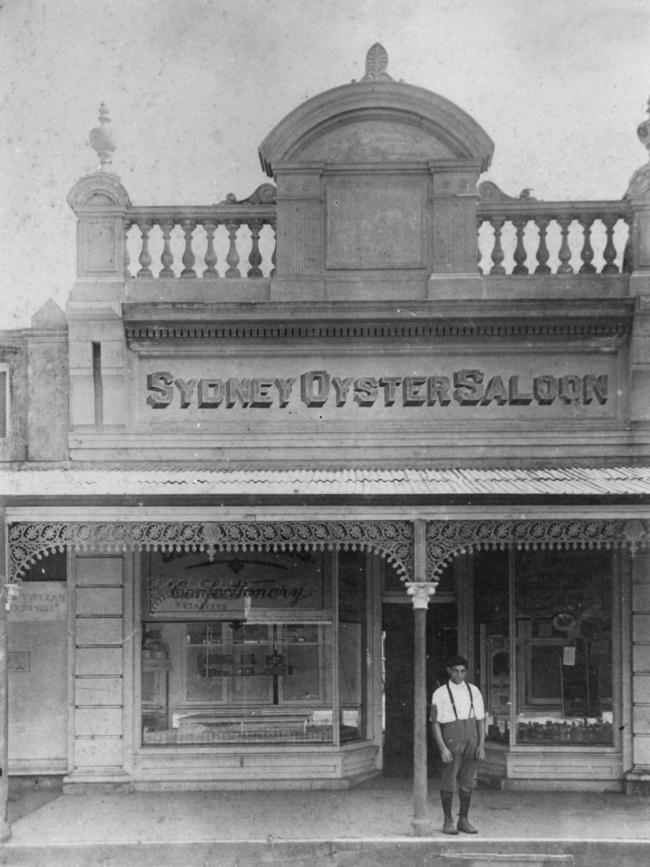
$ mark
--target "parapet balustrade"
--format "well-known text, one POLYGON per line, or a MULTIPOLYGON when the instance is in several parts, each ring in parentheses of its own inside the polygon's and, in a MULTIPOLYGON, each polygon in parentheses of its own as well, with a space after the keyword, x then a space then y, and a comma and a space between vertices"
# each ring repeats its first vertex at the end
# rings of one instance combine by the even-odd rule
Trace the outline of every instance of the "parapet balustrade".
POLYGON ((479 185, 480 198, 477 209, 479 237, 479 270, 484 274, 521 276, 530 275, 617 274, 629 271, 627 249, 632 219, 632 207, 626 200, 610 201, 538 201, 527 196, 525 191, 519 199, 507 197, 490 181, 479 185))
POLYGON ((201 207, 150 206, 129 208, 125 217, 125 277, 130 278, 243 278, 256 279, 275 276, 275 231, 276 219, 275 186, 265 183, 245 200, 238 201, 232 193, 223 203, 201 207))
MULTIPOLYGON (((126 214, 125 277, 130 278, 271 278, 275 276, 276 254, 276 216, 275 187, 263 184, 249 199, 238 201, 232 196, 219 205, 188 207, 159 206, 131 207, 126 214)), ((478 271, 489 276, 527 276, 590 274, 620 274, 628 271, 627 249, 632 212, 628 201, 572 201, 548 202, 527 198, 513 199, 507 198, 491 199, 482 197, 477 204, 478 271)))

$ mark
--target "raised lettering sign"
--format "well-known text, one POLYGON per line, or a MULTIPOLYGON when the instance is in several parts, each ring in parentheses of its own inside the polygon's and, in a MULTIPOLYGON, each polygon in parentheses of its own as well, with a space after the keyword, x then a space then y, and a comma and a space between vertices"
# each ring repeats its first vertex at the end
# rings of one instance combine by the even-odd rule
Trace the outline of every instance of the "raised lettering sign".
POLYGON ((207 377, 186 379, 175 375, 172 371, 155 371, 146 376, 147 393, 146 402, 151 408, 159 410, 171 407, 227 411, 236 409, 273 408, 285 409, 298 401, 308 408, 356 406, 361 409, 375 407, 447 407, 453 402, 461 407, 514 406, 574 406, 605 405, 608 400, 608 374, 568 373, 560 376, 544 372, 530 376, 483 371, 477 368, 466 368, 442 374, 397 376, 393 375, 341 376, 333 375, 325 369, 308 370, 296 377, 207 377))

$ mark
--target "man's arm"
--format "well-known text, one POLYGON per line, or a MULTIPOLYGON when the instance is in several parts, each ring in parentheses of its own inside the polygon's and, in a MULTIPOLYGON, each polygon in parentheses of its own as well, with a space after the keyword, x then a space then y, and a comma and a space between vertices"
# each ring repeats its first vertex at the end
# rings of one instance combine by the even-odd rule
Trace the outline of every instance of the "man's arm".
POLYGON ((452 756, 451 753, 444 742, 440 725, 437 720, 438 711, 435 703, 432 707, 431 717, 432 729, 432 734, 440 752, 442 762, 446 764, 452 760, 452 756))
POLYGON ((485 760, 485 715, 477 720, 477 724, 478 742, 475 755, 477 760, 485 760))

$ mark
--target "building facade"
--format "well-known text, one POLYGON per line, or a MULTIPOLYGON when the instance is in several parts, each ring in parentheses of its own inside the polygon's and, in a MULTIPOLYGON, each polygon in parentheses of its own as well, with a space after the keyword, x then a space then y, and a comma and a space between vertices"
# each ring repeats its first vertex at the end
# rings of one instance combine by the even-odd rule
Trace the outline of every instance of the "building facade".
POLYGON ((340 787, 414 762, 416 826, 426 797, 428 700, 449 653, 464 652, 487 699, 487 755, 482 778, 509 787, 644 791, 650 777, 650 403, 650 164, 638 170, 620 201, 545 202, 506 195, 480 176, 489 168, 494 144, 473 119, 443 97, 389 77, 384 49, 372 47, 364 79, 311 98, 280 122, 258 149, 268 180, 249 197, 207 206, 135 206, 111 167, 112 139, 105 109, 91 137, 102 167, 76 183, 67 199, 78 219, 78 275, 64 313, 50 303, 35 316, 32 329, 0 335, 0 476, 5 534, 9 773, 62 775, 67 788, 97 783, 135 788, 340 787))

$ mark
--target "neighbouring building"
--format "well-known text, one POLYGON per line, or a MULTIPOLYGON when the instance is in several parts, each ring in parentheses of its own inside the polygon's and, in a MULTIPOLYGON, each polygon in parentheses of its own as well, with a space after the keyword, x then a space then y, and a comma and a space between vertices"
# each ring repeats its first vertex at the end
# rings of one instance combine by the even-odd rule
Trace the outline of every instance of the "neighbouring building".
MULTIPOLYGON (((52 302, 35 315, 32 328, 0 334, 0 489, 5 530, 9 774, 61 775, 67 789, 97 783, 131 788, 340 787, 415 762, 416 827, 426 793, 427 703, 450 652, 464 652, 488 702, 486 780, 507 787, 646 791, 650 771, 650 162, 638 170, 620 201, 548 201, 508 196, 480 177, 489 168, 494 143, 472 118, 440 95, 390 78, 382 46, 372 46, 364 78, 309 99, 277 124, 258 149, 268 179, 249 197, 203 206, 135 206, 111 166, 112 139, 106 109, 91 137, 102 167, 74 184, 67 200, 78 218, 77 273, 65 314, 52 302)), ((650 148, 650 120, 638 132, 650 148)))

